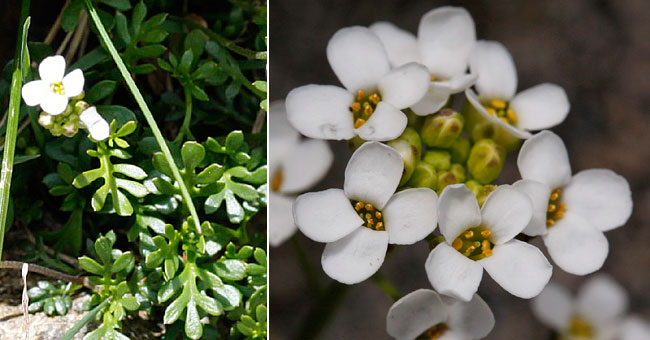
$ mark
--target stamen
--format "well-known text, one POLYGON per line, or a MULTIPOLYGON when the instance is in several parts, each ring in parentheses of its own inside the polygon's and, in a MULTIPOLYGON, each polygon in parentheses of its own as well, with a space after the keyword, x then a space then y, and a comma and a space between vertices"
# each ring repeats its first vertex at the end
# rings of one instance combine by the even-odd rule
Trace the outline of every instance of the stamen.
POLYGON ((516 114, 510 109, 509 108, 506 112, 506 115, 509 121, 513 124, 517 122, 518 120, 518 118, 516 114))
POLYGON ((490 236, 491 236, 491 232, 489 230, 485 230, 481 232, 481 235, 486 238, 490 236))
POLYGON ((354 127, 357 129, 364 125, 366 121, 364 119, 360 118, 358 118, 355 122, 354 127))
POLYGON ((552 201, 554 201, 558 199, 560 195, 560 191, 559 189, 555 189, 555 191, 554 189, 550 197, 551 202, 552 201))
POLYGON ((553 219, 547 219, 546 224, 547 228, 548 227, 552 226, 555 222, 553 219))
POLYGON ((473 231, 469 230, 471 231, 469 231, 464 235, 466 239, 472 238, 474 235, 473 231))
POLYGON ((369 98, 369 99, 372 103, 376 105, 380 102, 381 98, 375 93, 373 93, 369 98))
POLYGON ((491 100, 490 103, 490 105, 496 109, 500 110, 506 108, 506 102, 505 102, 501 100, 491 100))
POLYGON ((363 90, 359 90, 357 96, 357 100, 360 101, 365 97, 365 94, 363 90))
POLYGON ((430 77, 430 82, 434 82, 436 78, 434 74, 431 74, 430 77))
POLYGON ((549 204, 548 207, 547 212, 552 212, 556 211, 557 207, 555 204, 549 204))
POLYGON ((383 222, 378 222, 376 226, 376 230, 381 231, 385 230, 384 225, 383 227, 383 222))
POLYGON ((357 112, 361 109, 361 104, 358 102, 354 102, 351 106, 352 111, 356 113, 357 112))
POLYGON ((374 207, 370 204, 366 204, 365 207, 365 209, 369 211, 373 211, 374 207))
POLYGON ((51 91, 55 93, 60 95, 64 95, 65 93, 65 91, 62 83, 60 82, 54 82, 56 83, 51 83, 50 86, 51 91))
POLYGON ((382 217, 382 213, 378 211, 376 211, 375 214, 375 216, 377 219, 381 219, 382 217))
POLYGON ((452 242, 451 246, 456 250, 470 259, 476 261, 492 255, 492 248, 494 245, 489 239, 491 232, 483 226, 478 226, 469 228, 462 233, 452 242))
POLYGON ((463 245, 463 241, 459 238, 457 238, 453 241, 452 246, 456 251, 460 250, 463 245))
POLYGON ((385 230, 382 217, 383 217, 382 212, 377 209, 370 203, 365 203, 361 201, 351 201, 354 208, 358 213, 363 222, 363 226, 375 230, 385 230))
POLYGON ((496 110, 490 107, 486 108, 487 112, 491 115, 493 116, 496 115, 496 110))
POLYGON ((370 116, 373 112, 373 108, 372 107, 369 103, 365 103, 364 108, 364 113, 366 116, 370 116))
POLYGON ((360 211, 362 208, 363 210, 364 205, 363 202, 357 202, 355 205, 355 210, 360 211))
POLYGON ((271 190, 276 192, 279 191, 283 181, 283 172, 281 169, 277 171, 271 180, 271 190))
POLYGON ((557 220, 563 218, 566 207, 565 203, 560 203, 561 195, 561 190, 555 189, 551 193, 547 210, 547 217, 546 226, 549 227, 553 226, 557 220))

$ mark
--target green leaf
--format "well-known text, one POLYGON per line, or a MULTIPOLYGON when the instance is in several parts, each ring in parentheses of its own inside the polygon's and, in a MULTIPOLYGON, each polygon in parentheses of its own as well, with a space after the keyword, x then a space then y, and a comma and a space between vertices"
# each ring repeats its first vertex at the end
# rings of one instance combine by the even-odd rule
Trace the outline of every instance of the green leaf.
POLYGON ((112 263, 112 243, 107 237, 101 236, 95 241, 95 251, 103 264, 107 264, 112 263))
POLYGON ((226 138, 226 142, 225 145, 226 149, 232 152, 236 151, 241 147, 243 146, 244 142, 244 136, 242 131, 238 130, 229 133, 226 138))
POLYGON ((135 179, 141 180, 147 177, 146 172, 141 168, 135 165, 123 163, 121 164, 114 164, 113 166, 114 172, 120 173, 135 179))
POLYGON ((143 58, 156 58, 164 54, 167 49, 163 45, 157 44, 151 44, 153 45, 148 45, 135 49, 135 54, 140 57, 143 58))
POLYGON ((205 151, 204 147, 200 144, 193 141, 188 142, 184 143, 181 149, 181 156, 183 161, 184 167, 186 171, 193 171, 197 167, 198 167, 205 157, 205 151))
POLYGON ((194 79, 203 79, 211 77, 215 75, 218 71, 218 67, 216 63, 212 61, 208 61, 206 62, 201 64, 197 69, 192 75, 193 80, 194 79))
POLYGON ((157 152, 153 154, 153 158, 152 161, 155 168, 157 170, 171 178, 173 178, 173 176, 171 168, 170 168, 168 163, 162 152, 157 152))
POLYGON ((191 49, 187 49, 182 55, 180 63, 178 67, 180 72, 183 74, 190 74, 190 70, 192 65, 193 59, 194 58, 193 53, 191 49))
POLYGON ((134 132, 137 127, 137 123, 134 121, 127 121, 115 134, 116 136, 123 137, 129 135, 134 132))
MULTIPOLYGON (((155 29, 153 30, 145 31, 141 32, 140 39, 142 42, 149 43, 160 43, 165 40, 169 33, 167 31, 160 29, 155 29)), ((171 72, 171 66, 169 69, 165 69, 165 68, 161 66, 161 67, 169 72, 171 72)))
POLYGON ((140 305, 136 297, 130 295, 128 296, 122 297, 120 301, 121 301, 122 305, 128 310, 133 311, 137 310, 140 306, 140 305))
POLYGON ((116 273, 126 269, 132 265, 133 265, 134 259, 133 255, 129 252, 125 252, 116 259, 112 266, 111 271, 112 273, 116 273))
POLYGON ((266 93, 267 91, 267 82, 265 81, 258 81, 260 80, 253 82, 253 86, 254 86, 259 90, 266 93))
POLYGON ((215 183, 220 179, 224 171, 224 167, 220 165, 215 163, 216 164, 211 164, 195 176, 194 180, 195 184, 206 184, 204 185, 215 183))
POLYGON ((102 177, 104 173, 103 169, 99 168, 97 169, 89 170, 82 173, 76 176, 73 180, 72 185, 79 189, 84 187, 88 185, 98 179, 102 177))
POLYGON ((165 21, 168 15, 167 13, 161 13, 151 17, 151 18, 146 21, 145 22, 142 26, 142 31, 145 32, 149 31, 163 24, 165 21))
POLYGON ((73 0, 70 4, 65 10, 62 16, 61 21, 61 26, 65 32, 71 32, 75 27, 77 23, 79 18, 80 12, 83 8, 83 2, 78 0, 73 0))
POLYGON ((94 260, 86 256, 83 256, 78 259, 81 268, 90 273, 100 275, 103 273, 103 266, 102 266, 94 260))
POLYGON ((136 5, 133 10, 132 15, 132 19, 131 23, 133 28, 133 32, 137 34, 140 30, 140 27, 147 14, 147 8, 145 4, 141 1, 136 4, 136 5))
POLYGON ((113 94, 117 86, 117 82, 112 80, 102 80, 94 85, 85 95, 85 100, 91 103, 95 103, 113 94))
POLYGON ((233 259, 229 259, 218 262, 214 264, 214 270, 217 275, 222 278, 226 280, 233 281, 237 281, 242 279, 246 277, 246 264, 244 261, 233 259))
POLYGON ((193 84, 191 86, 191 90, 192 96, 201 101, 209 101, 209 97, 208 96, 205 92, 204 90, 193 84))
POLYGON ((184 44, 184 50, 192 50, 193 61, 198 60, 203 53, 205 48, 205 45, 207 41, 207 37, 201 30, 195 29, 188 34, 185 39, 184 44))
POLYGON ((106 120, 106 121, 111 122, 112 120, 116 120, 118 126, 122 126, 129 121, 137 121, 135 114, 129 109, 123 106, 117 105, 97 105, 97 109, 106 120))
POLYGON ((124 43, 128 45, 131 41, 131 37, 129 32, 128 29, 127 19, 121 12, 117 12, 115 16, 116 24, 116 28, 118 36, 124 43))
POLYGON ((101 2, 118 10, 122 11, 126 11, 132 8, 129 0, 99 0, 99 2, 101 2))
POLYGON ((229 285, 223 285, 221 286, 212 288, 216 295, 216 299, 222 304, 225 310, 231 310, 237 307, 241 304, 242 294, 239 289, 233 286, 229 285))

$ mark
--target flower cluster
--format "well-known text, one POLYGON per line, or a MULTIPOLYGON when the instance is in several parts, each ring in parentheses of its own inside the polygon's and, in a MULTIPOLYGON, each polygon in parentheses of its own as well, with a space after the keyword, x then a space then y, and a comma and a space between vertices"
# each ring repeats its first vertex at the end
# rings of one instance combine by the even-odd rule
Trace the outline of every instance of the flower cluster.
MULTIPOLYGON (((300 195, 293 204, 294 221, 300 231, 314 241, 327 243, 321 258, 323 270, 329 277, 346 284, 355 284, 370 278, 379 270, 393 245, 410 245, 426 239, 432 249, 423 266, 434 291, 422 289, 404 296, 388 311, 387 332, 397 339, 475 339, 487 336, 494 324, 494 315, 477 293, 484 269, 501 287, 516 297, 531 299, 544 290, 552 275, 553 267, 539 248, 526 241, 540 235, 554 263, 569 274, 584 275, 600 270, 608 254, 608 244, 604 232, 624 225, 632 211, 631 191, 626 179, 607 169, 584 170, 572 176, 567 151, 560 137, 546 130, 563 122, 571 109, 566 93, 559 85, 544 83, 517 93, 517 73, 512 56, 500 42, 476 40, 474 21, 464 8, 444 7, 427 12, 420 21, 417 36, 386 22, 340 29, 328 42, 327 59, 343 87, 311 84, 293 89, 286 98, 286 119, 301 134, 316 139, 349 140, 354 151, 346 167, 343 189, 332 189, 300 195), (509 153, 521 146, 517 162, 522 179, 512 184, 494 185, 509 153), (467 99, 463 106, 453 102, 461 96, 467 99)), ((271 197, 271 206, 285 204, 282 200, 271 197)), ((282 181, 291 180, 285 171, 282 181)), ((270 229, 276 228, 272 216, 270 229)), ((287 140, 291 134, 281 132, 287 140)))

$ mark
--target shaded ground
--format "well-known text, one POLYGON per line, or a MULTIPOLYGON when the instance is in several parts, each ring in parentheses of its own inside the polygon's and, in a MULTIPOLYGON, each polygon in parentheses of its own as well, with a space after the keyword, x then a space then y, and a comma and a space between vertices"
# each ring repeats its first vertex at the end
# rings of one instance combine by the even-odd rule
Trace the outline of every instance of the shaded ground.
MULTIPOLYGON (((553 130, 561 136, 567 145, 574 172, 590 168, 610 168, 627 178, 632 187, 635 205, 633 216, 624 227, 605 233, 610 243, 610 254, 602 270, 614 276, 628 291, 631 297, 631 310, 650 319, 650 295, 647 289, 650 283, 650 254, 647 243, 650 238, 650 132, 650 41, 649 2, 642 0, 614 1, 482 1, 462 2, 434 1, 292 1, 273 1, 270 14, 272 99, 282 99, 292 88, 310 83, 339 85, 326 60, 325 50, 328 39, 339 28, 354 24, 367 25, 378 20, 389 20, 415 33, 421 15, 432 8, 450 3, 465 6, 475 19, 479 39, 499 40, 512 52, 518 70, 520 90, 544 82, 554 82, 564 87, 572 105, 571 112, 565 122, 553 130)), ((312 299, 291 243, 270 250, 271 318, 270 332, 273 340, 289 339, 303 320, 312 299)), ((370 281, 351 288, 343 304, 322 334, 322 339, 387 339, 384 316, 393 302, 370 281)), ((551 333, 531 315, 528 301, 512 297, 485 275, 479 292, 493 309, 498 323, 487 339, 548 339, 551 333)), ((429 251, 424 243, 398 249, 381 268, 402 293, 430 286, 422 267, 429 251)), ((330 172, 330 177, 313 190, 342 186, 344 168, 350 154, 345 143, 332 143, 338 162, 330 172)), ((324 286, 331 281, 320 269, 320 255, 324 246, 299 236, 324 286)), ((567 274, 556 267, 552 278, 575 289, 585 279, 567 274)), ((499 180, 510 183, 518 179, 514 153, 499 180)))

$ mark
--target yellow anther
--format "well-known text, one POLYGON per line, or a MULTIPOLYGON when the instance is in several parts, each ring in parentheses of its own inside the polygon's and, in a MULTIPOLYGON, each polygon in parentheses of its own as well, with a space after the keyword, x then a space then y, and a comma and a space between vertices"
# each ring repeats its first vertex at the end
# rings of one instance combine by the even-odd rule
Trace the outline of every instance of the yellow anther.
POLYGON ((385 230, 384 225, 383 227, 383 222, 378 222, 376 226, 376 230, 381 231, 381 230, 385 230))
POLYGON ((507 124, 509 124, 509 121, 504 117, 499 117, 499 119, 503 122, 507 124))
POLYGON ((365 92, 363 90, 359 90, 357 96, 357 100, 360 101, 365 97, 365 92))
POLYGON ((483 240, 481 246, 481 247, 483 250, 488 249, 490 249, 490 242, 487 240, 483 240))
POLYGON ((563 203, 562 202, 559 206, 559 210, 562 211, 564 211, 566 209, 566 205, 563 203))
POLYGON ((56 83, 51 83, 50 86, 51 91, 55 93, 60 95, 64 95, 65 93, 65 91, 62 83, 60 82, 54 82, 56 83))
POLYGON ((554 201, 558 199, 560 195, 560 191, 559 189, 555 189, 555 191, 554 189, 550 197, 551 202, 552 201, 554 201))
POLYGON ((506 115, 509 121, 514 124, 515 123, 517 122, 518 118, 516 114, 510 109, 509 108, 506 112, 506 115))
POLYGON ((433 82, 434 82, 436 78, 434 74, 431 74, 430 77, 430 81, 433 82))
POLYGON ((357 129, 364 125, 366 121, 365 120, 361 118, 357 118, 357 119, 354 124, 354 127, 357 129))
POLYGON ((482 251, 482 255, 486 257, 488 257, 492 255, 492 250, 490 249, 483 249, 482 251))
POLYGON ((382 213, 378 211, 376 211, 375 214, 375 216, 377 219, 381 219, 382 217, 382 213))
POLYGON ((373 104, 377 105, 381 100, 380 96, 378 94, 374 93, 369 97, 369 99, 373 104))
POLYGON ((490 107, 487 107, 486 109, 489 114, 494 116, 495 114, 496 116, 496 110, 490 107))
POLYGON ((459 250, 462 248, 463 242, 460 238, 456 238, 452 243, 452 247, 456 250, 458 251, 459 250))
POLYGON ((275 173, 271 180, 271 190, 276 192, 279 191, 283 181, 283 172, 284 171, 280 170, 275 173))
POLYGON ((488 230, 483 230, 482 232, 481 230, 481 235, 485 238, 489 237, 490 235, 491 237, 491 232, 488 230))
POLYGON ((373 211, 374 207, 370 204, 366 204, 365 207, 365 209, 369 211, 373 211))
POLYGON ((466 239, 472 238, 474 235, 473 231, 469 230, 471 231, 469 231, 464 235, 466 239))
POLYGON ((548 227, 552 226, 555 222, 555 221, 551 219, 547 219, 546 224, 547 228, 548 227))
POLYGON ((365 215, 365 219, 369 221, 372 219, 372 215, 370 213, 366 213, 365 215))
POLYGON ((364 105, 364 114, 367 116, 371 115, 373 113, 373 109, 371 105, 368 103, 364 103, 367 105, 364 105))
POLYGON ((500 110, 506 108, 506 102, 505 102, 501 100, 491 100, 490 103, 490 105, 496 109, 500 110))
POLYGON ((555 204, 549 204, 548 207, 547 212, 552 212, 556 211, 557 207, 555 204))
POLYGON ((357 202, 355 205, 355 210, 360 211, 362 208, 363 210, 364 205, 363 202, 357 202))
POLYGON ((361 108, 361 104, 358 102, 354 102, 351 106, 352 111, 354 112, 358 112, 361 108))
POLYGON ((557 220, 563 217, 564 213, 562 210, 560 210, 556 212, 554 216, 554 219, 557 220))
POLYGON ((473 245, 469 246, 465 251, 465 255, 468 256, 474 251, 476 250, 476 246, 475 248, 473 245))

